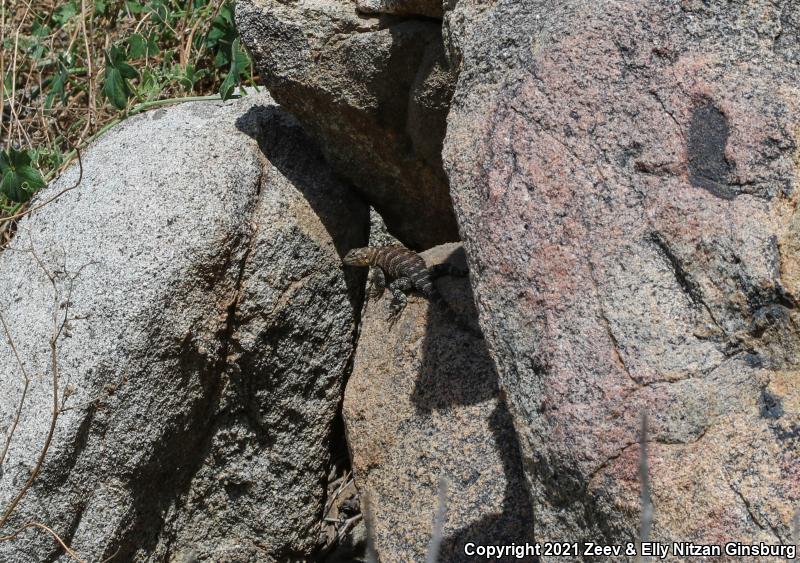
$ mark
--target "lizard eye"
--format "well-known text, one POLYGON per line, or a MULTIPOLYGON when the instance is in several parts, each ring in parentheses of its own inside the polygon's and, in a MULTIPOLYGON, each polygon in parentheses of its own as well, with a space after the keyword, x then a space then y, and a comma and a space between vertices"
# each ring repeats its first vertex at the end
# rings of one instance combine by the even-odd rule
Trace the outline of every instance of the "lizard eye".
POLYGON ((343 262, 347 265, 360 265, 364 260, 364 252, 359 249, 352 249, 344 256, 343 262))

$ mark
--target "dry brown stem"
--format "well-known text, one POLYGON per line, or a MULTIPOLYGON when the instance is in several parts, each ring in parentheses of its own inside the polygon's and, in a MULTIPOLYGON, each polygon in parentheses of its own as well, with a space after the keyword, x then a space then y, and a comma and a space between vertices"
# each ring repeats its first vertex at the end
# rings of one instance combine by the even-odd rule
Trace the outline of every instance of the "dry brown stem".
POLYGON ((86 560, 80 558, 75 551, 71 549, 57 533, 49 527, 39 522, 29 522, 8 535, 4 536, 0 536, 0 541, 7 541, 15 539, 23 531, 33 527, 45 530, 47 532, 59 543, 69 557, 73 560, 80 563, 87 563, 86 560))
POLYGON ((15 344, 5 320, 4 316, 0 312, 0 319, 5 335, 13 353, 23 378, 23 388, 21 396, 11 428, 9 430, 3 450, 0 454, 0 466, 2 466, 11 444, 12 438, 18 425, 30 382, 25 366, 19 355, 15 344))

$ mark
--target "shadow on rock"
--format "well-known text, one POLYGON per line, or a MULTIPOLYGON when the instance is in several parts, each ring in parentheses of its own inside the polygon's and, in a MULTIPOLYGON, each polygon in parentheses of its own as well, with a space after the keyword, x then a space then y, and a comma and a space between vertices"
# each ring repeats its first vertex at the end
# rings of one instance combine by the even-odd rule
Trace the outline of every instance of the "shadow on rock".
MULTIPOLYGON (((504 402, 499 401, 490 419, 490 425, 502 462, 502 469, 507 484, 501 513, 484 517, 460 529, 444 538, 440 554, 440 561, 475 561, 475 556, 465 556, 465 547, 469 542, 478 545, 515 545, 521 548, 527 542, 534 543, 534 517, 532 504, 526 490, 526 486, 518 440, 513 427, 511 417, 504 402)), ((498 561, 539 561, 538 557, 533 556, 520 559, 511 556, 494 559, 498 561)))
MULTIPOLYGON (((481 405, 487 408, 486 423, 491 432, 491 440, 484 433, 477 440, 492 441, 500 463, 487 466, 484 470, 496 470, 499 475, 481 478, 502 481, 505 485, 500 514, 485 514, 473 522, 444 537, 440 554, 440 561, 470 561, 475 558, 465 555, 465 544, 472 543, 477 545, 523 545, 527 542, 533 542, 534 519, 533 510, 524 475, 519 443, 510 414, 500 392, 496 369, 487 349, 484 339, 455 325, 438 306, 430 303, 420 374, 415 384, 412 400, 419 415, 429 415, 436 411, 443 413, 456 406, 481 405)), ((468 278, 447 276, 436 280, 437 287, 465 326, 478 327, 477 312, 468 278)), ((446 260, 459 270, 467 271, 465 254, 462 247, 453 245, 455 249, 446 253, 446 260)), ((464 430, 462 446, 471 443, 469 428, 464 430)), ((487 498, 481 503, 488 506, 493 503, 487 498)), ((511 561, 516 560, 513 556, 499 559, 511 561)), ((529 561, 538 560, 532 556, 523 559, 529 561)))
MULTIPOLYGON (((342 258, 349 250, 353 240, 367 240, 369 227, 368 209, 351 188, 330 170, 318 146, 305 132, 295 117, 276 106, 256 105, 236 120, 236 128, 256 140, 265 158, 301 193, 323 225, 334 244, 338 255, 342 258), (299 154, 303 155, 302 159, 295 157, 299 154)), ((359 269, 347 268, 344 273, 354 310, 360 310, 359 305, 366 274, 359 269)), ((262 178, 261 189, 268 187, 262 178)))

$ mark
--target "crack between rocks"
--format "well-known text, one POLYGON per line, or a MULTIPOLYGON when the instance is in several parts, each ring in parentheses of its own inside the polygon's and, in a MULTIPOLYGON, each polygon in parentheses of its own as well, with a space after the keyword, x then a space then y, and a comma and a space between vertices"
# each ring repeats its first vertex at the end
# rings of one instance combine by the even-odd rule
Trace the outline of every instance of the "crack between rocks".
POLYGON ((765 519, 768 529, 757 519, 749 501, 744 496, 730 481, 728 484, 731 489, 743 503, 748 514, 756 526, 763 531, 772 533, 777 540, 777 543, 784 543, 783 540, 778 532, 766 518, 765 519))
POLYGON ((619 343, 613 331, 607 315, 603 300, 601 296, 594 265, 589 258, 587 262, 589 266, 590 274, 596 299, 605 330, 611 342, 616 358, 629 378, 637 387, 637 389, 641 387, 641 383, 634 378, 627 365, 620 349, 619 343))
POLYGON ((678 257, 672 250, 658 231, 651 231, 649 239, 666 259, 672 270, 675 278, 678 284, 689 299, 696 306, 701 307, 705 310, 716 327, 724 334, 727 333, 717 320, 709 307, 704 300, 697 285, 690 280, 688 274, 681 263, 678 257))
POLYGON ((624 454, 626 450, 635 445, 639 444, 638 440, 630 442, 624 446, 615 454, 607 458, 595 469, 588 475, 586 482, 586 490, 597 475, 599 473, 608 467, 612 462, 616 460, 624 454))

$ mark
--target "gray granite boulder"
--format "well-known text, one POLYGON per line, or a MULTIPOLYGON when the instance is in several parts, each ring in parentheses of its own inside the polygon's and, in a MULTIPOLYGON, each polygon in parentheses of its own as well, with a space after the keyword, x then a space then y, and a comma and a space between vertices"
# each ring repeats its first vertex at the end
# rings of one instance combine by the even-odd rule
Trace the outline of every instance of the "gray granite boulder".
MULTIPOLYGON (((82 558, 96 562, 112 556, 118 561, 265 561, 313 554, 325 491, 329 439, 352 346, 361 283, 340 268, 340 254, 365 240, 368 218, 366 210, 334 176, 295 121, 265 95, 228 103, 194 103, 152 111, 125 121, 98 140, 84 155, 82 183, 23 220, 10 247, 0 255, 0 309, 19 358, 18 363, 5 335, 0 341, 0 428, 8 438, 20 403, 20 414, 0 476, 0 507, 7 507, 32 473, 51 423, 54 375, 49 342, 55 341, 59 417, 42 469, 0 534, 35 520, 52 528, 82 558)), ((11 541, 0 542, 0 559, 11 563, 66 558, 53 537, 40 528, 28 528, 11 541)), ((41 203, 77 181, 79 170, 75 165, 36 198, 41 203)))
POLYGON ((271 94, 286 109, 296 115, 321 146, 332 166, 356 186, 366 200, 382 214, 390 230, 405 244, 418 250, 442 243, 459 239, 441 159, 441 149, 454 78, 444 52, 439 21, 422 18, 394 18, 360 13, 352 0, 304 0, 289 3, 276 0, 241 0, 236 3, 236 22, 244 44, 252 55, 271 94))

